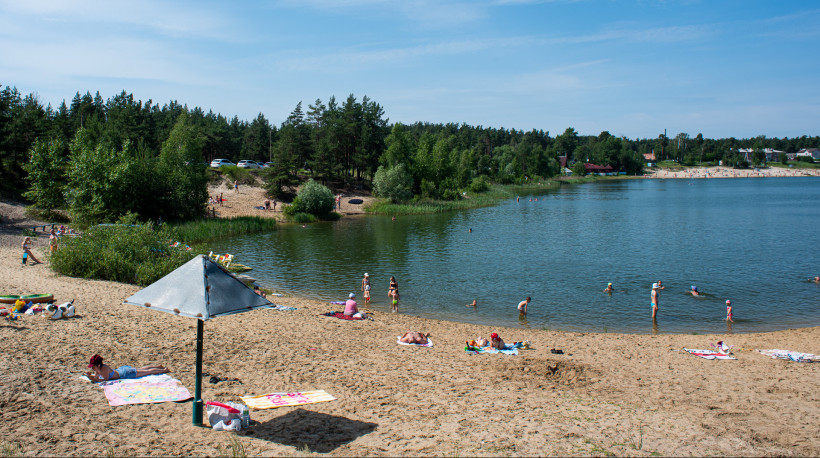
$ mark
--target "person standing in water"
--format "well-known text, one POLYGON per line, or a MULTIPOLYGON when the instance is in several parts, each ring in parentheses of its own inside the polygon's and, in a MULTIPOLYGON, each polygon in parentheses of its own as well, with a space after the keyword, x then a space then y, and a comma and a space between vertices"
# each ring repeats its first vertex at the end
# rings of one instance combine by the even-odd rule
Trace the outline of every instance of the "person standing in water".
POLYGON ((521 315, 526 315, 529 302, 531 301, 531 297, 527 297, 527 298, 519 303, 517 307, 521 315))
POLYGON ((726 320, 729 322, 733 322, 733 316, 732 305, 731 300, 727 300, 726 303, 726 309, 727 313, 726 320))
POLYGON ((652 318, 654 320, 656 319, 656 315, 659 307, 659 287, 658 283, 653 283, 652 288, 651 296, 652 318))
POLYGON ((394 313, 398 313, 399 302, 400 298, 398 289, 397 288, 392 291, 392 312, 394 313))
POLYGON ((611 294, 613 291, 613 287, 611 282, 609 282, 607 286, 603 291, 604 292, 611 294))
POLYGON ((361 283, 361 291, 364 292, 367 288, 365 287, 370 285, 369 274, 365 272, 362 280, 361 283))
POLYGON ((393 291, 397 289, 397 282, 394 276, 391 276, 389 282, 389 286, 388 297, 392 297, 393 293, 393 291))

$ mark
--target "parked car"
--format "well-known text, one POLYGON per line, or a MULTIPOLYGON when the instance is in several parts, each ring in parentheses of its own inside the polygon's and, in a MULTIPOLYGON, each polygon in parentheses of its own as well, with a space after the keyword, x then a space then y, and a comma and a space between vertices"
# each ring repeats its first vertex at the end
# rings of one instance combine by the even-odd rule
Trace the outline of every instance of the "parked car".
POLYGON ((262 168, 269 168, 273 166, 275 164, 272 162, 265 162, 262 166, 262 168))
POLYGON ((215 168, 219 168, 225 166, 232 166, 237 165, 227 159, 214 159, 210 164, 211 167, 215 168))
POLYGON ((237 165, 237 167, 250 169, 256 169, 260 168, 260 165, 254 161, 250 160, 241 160, 237 165))

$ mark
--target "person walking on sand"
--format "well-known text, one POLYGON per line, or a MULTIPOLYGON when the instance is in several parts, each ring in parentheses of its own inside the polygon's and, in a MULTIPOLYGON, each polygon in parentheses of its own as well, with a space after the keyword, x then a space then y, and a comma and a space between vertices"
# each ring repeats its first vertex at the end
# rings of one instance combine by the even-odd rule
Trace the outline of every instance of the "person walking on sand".
POLYGON ((731 300, 726 300, 726 309, 727 313, 726 320, 729 322, 733 322, 733 316, 732 305, 731 300))
POLYGON ((31 258, 36 265, 42 263, 35 257, 31 251, 31 246, 32 242, 30 237, 27 235, 22 243, 23 255, 23 265, 26 265, 27 258, 31 258))
POLYGON ((239 193, 238 188, 239 187, 238 180, 234 180, 234 187, 235 193, 239 193))
POLYGON ((655 321, 657 313, 659 306, 659 287, 658 283, 653 283, 652 287, 651 296, 652 318, 655 321))
POLYGON ((531 300, 531 297, 527 297, 527 298, 519 303, 517 307, 521 315, 526 315, 527 313, 528 305, 531 300))

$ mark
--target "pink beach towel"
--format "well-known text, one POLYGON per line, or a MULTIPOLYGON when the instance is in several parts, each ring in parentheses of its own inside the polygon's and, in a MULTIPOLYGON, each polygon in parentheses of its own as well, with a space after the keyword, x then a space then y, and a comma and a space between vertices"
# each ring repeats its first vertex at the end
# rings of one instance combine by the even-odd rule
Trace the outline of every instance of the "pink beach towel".
POLYGON ((710 350, 700 349, 692 349, 684 348, 684 352, 685 351, 693 355, 698 356, 705 359, 712 360, 716 359, 725 360, 736 360, 737 358, 710 350))

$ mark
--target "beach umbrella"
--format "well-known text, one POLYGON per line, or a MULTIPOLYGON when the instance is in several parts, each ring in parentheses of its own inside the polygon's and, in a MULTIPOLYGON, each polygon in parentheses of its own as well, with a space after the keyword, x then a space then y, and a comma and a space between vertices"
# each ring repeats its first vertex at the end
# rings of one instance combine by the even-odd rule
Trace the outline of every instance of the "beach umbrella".
POLYGON ((199 255, 159 280, 126 299, 124 303, 173 314, 197 319, 196 360, 196 372, 195 393, 193 405, 193 425, 202 425, 203 411, 203 402, 201 396, 202 361, 204 321, 220 316, 244 312, 273 304, 258 294, 205 255, 199 255))

